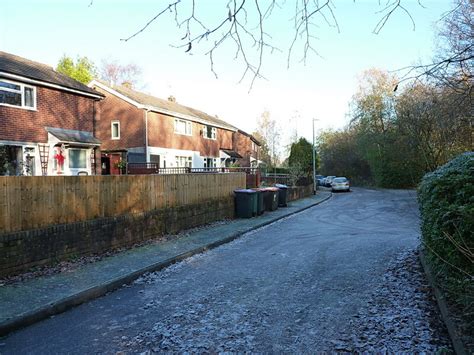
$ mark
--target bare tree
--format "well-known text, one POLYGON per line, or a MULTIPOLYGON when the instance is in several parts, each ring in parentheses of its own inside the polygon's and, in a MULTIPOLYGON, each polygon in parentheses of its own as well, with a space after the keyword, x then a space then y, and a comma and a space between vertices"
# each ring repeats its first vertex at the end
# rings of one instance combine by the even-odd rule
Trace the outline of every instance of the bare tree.
POLYGON ((280 141, 280 132, 276 121, 271 118, 270 112, 266 110, 261 115, 257 120, 257 131, 253 134, 262 144, 262 159, 269 165, 275 167, 278 163, 279 159, 280 141))
POLYGON ((468 118, 469 107, 462 105, 453 105, 453 95, 460 95, 446 88, 444 90, 432 85, 417 83, 404 91, 397 99, 396 109, 398 134, 404 137, 404 142, 416 156, 416 158, 424 171, 432 171, 458 154, 471 149, 472 145, 472 138, 468 118))
POLYGON ((136 86, 141 80, 141 75, 142 71, 140 67, 135 64, 131 63, 124 65, 120 64, 117 60, 103 60, 99 69, 99 75, 101 80, 105 81, 111 85, 125 85, 131 88, 136 86))
POLYGON ((456 97, 458 98, 462 97, 472 99, 474 63, 474 26, 473 17, 474 5, 472 1, 468 0, 455 0, 453 9, 445 14, 441 19, 441 28, 438 34, 440 40, 440 44, 433 62, 427 64, 407 67, 399 70, 402 74, 402 81, 417 79, 427 79, 440 86, 447 87, 465 95, 456 97))
MULTIPOLYGON (((209 57, 211 70, 216 76, 214 57, 219 49, 227 48, 228 43, 234 46, 235 54, 235 59, 242 61, 245 67, 240 81, 250 76, 250 90, 257 78, 263 78, 262 71, 262 66, 265 55, 282 50, 274 41, 269 29, 274 21, 279 21, 278 25, 283 26, 282 31, 293 31, 291 43, 287 44, 287 65, 289 66, 296 48, 301 49, 301 61, 305 63, 310 52, 318 55, 313 43, 316 38, 319 24, 323 23, 339 31, 333 0, 294 0, 294 10, 289 15, 289 28, 285 28, 286 24, 282 23, 274 13, 283 7, 285 0, 229 0, 225 2, 217 2, 211 6, 218 7, 221 15, 217 18, 207 17, 208 11, 200 7, 204 1, 192 0, 174 0, 161 8, 140 28, 134 33, 121 40, 126 41, 131 40, 145 31, 155 22, 166 16, 172 16, 181 35, 174 46, 182 49, 186 52, 192 52, 197 47, 203 47, 205 54, 209 57)), ((379 1, 380 10, 378 23, 374 26, 374 33, 379 33, 393 14, 400 11, 409 16, 414 26, 414 22, 404 3, 408 0, 388 0, 383 2, 379 1)))

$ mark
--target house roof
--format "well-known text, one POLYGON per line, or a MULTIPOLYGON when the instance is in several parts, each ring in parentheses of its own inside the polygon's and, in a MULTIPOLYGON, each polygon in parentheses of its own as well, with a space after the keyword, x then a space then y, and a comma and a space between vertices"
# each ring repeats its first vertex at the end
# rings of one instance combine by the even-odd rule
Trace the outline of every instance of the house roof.
POLYGON ((248 137, 255 143, 259 146, 261 146, 262 145, 260 141, 256 139, 253 135, 248 133, 244 131, 239 129, 238 132, 248 137))
POLYGON ((233 150, 223 149, 219 149, 223 152, 229 156, 229 157, 234 158, 242 158, 242 156, 235 151, 233 150))
POLYGON ((134 90, 124 86, 111 86, 95 79, 91 84, 98 83, 100 87, 107 87, 128 98, 141 105, 146 106, 153 110, 153 108, 159 112, 168 111, 172 114, 175 113, 187 116, 191 119, 195 118, 200 121, 204 121, 210 125, 214 125, 234 131, 238 130, 236 127, 216 117, 196 109, 179 104, 177 102, 159 98, 134 90))
POLYGON ((46 131, 54 136, 62 142, 67 143, 77 143, 95 145, 100 145, 102 141, 93 136, 92 132, 66 129, 49 127, 45 127, 46 131))
POLYGON ((13 74, 13 75, 59 86, 62 88, 69 89, 82 93, 89 94, 100 97, 104 96, 95 90, 61 73, 57 72, 50 66, 27 59, 8 53, 0 51, 0 77, 3 74, 13 74))

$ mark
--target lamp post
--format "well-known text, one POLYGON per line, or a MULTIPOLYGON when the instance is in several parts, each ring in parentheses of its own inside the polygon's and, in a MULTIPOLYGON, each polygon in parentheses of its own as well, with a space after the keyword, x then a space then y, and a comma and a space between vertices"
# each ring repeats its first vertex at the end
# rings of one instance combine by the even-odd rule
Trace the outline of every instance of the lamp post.
POLYGON ((312 157, 313 177, 313 195, 317 194, 316 193, 316 172, 315 153, 315 134, 314 130, 315 126, 315 121, 319 120, 314 118, 312 120, 312 139, 313 137, 312 144, 312 157))

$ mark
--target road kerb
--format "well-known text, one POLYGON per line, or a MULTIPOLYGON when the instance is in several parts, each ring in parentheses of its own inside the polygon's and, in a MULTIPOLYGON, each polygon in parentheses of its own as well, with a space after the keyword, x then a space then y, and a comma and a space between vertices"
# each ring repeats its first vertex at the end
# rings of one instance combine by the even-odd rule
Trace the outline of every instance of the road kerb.
POLYGON ((457 334, 457 328, 454 322, 451 318, 448 306, 444 297, 441 291, 436 285, 435 281, 428 264, 426 261, 423 250, 419 249, 419 258, 429 283, 434 292, 435 297, 444 323, 446 326, 452 343, 456 354, 459 355, 467 355, 468 353, 462 341, 457 334))
POLYGON ((0 337, 4 336, 10 333, 57 314, 64 312, 69 309, 104 295, 134 281, 142 275, 146 273, 159 271, 173 264, 195 255, 217 247, 230 242, 247 233, 261 228, 287 217, 301 212, 324 202, 331 198, 331 192, 328 196, 321 200, 292 212, 272 219, 254 226, 238 231, 221 239, 177 255, 166 260, 157 262, 124 275, 87 289, 48 305, 20 315, 16 317, 0 323, 0 337))

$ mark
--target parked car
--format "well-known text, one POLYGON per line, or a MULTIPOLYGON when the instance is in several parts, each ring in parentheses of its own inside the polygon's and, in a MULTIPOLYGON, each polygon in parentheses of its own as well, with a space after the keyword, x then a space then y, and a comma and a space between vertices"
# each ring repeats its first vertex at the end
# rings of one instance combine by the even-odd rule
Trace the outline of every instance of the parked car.
POLYGON ((331 188, 333 192, 338 191, 345 191, 349 192, 350 190, 350 185, 349 180, 345 177, 337 177, 333 179, 331 184, 331 188))
POLYGON ((324 186, 329 187, 331 187, 332 180, 337 177, 335 176, 328 176, 325 178, 324 185, 324 186))
POLYGON ((325 176, 321 175, 316 175, 315 177, 316 181, 314 182, 316 182, 316 186, 322 186, 324 183, 325 176))

